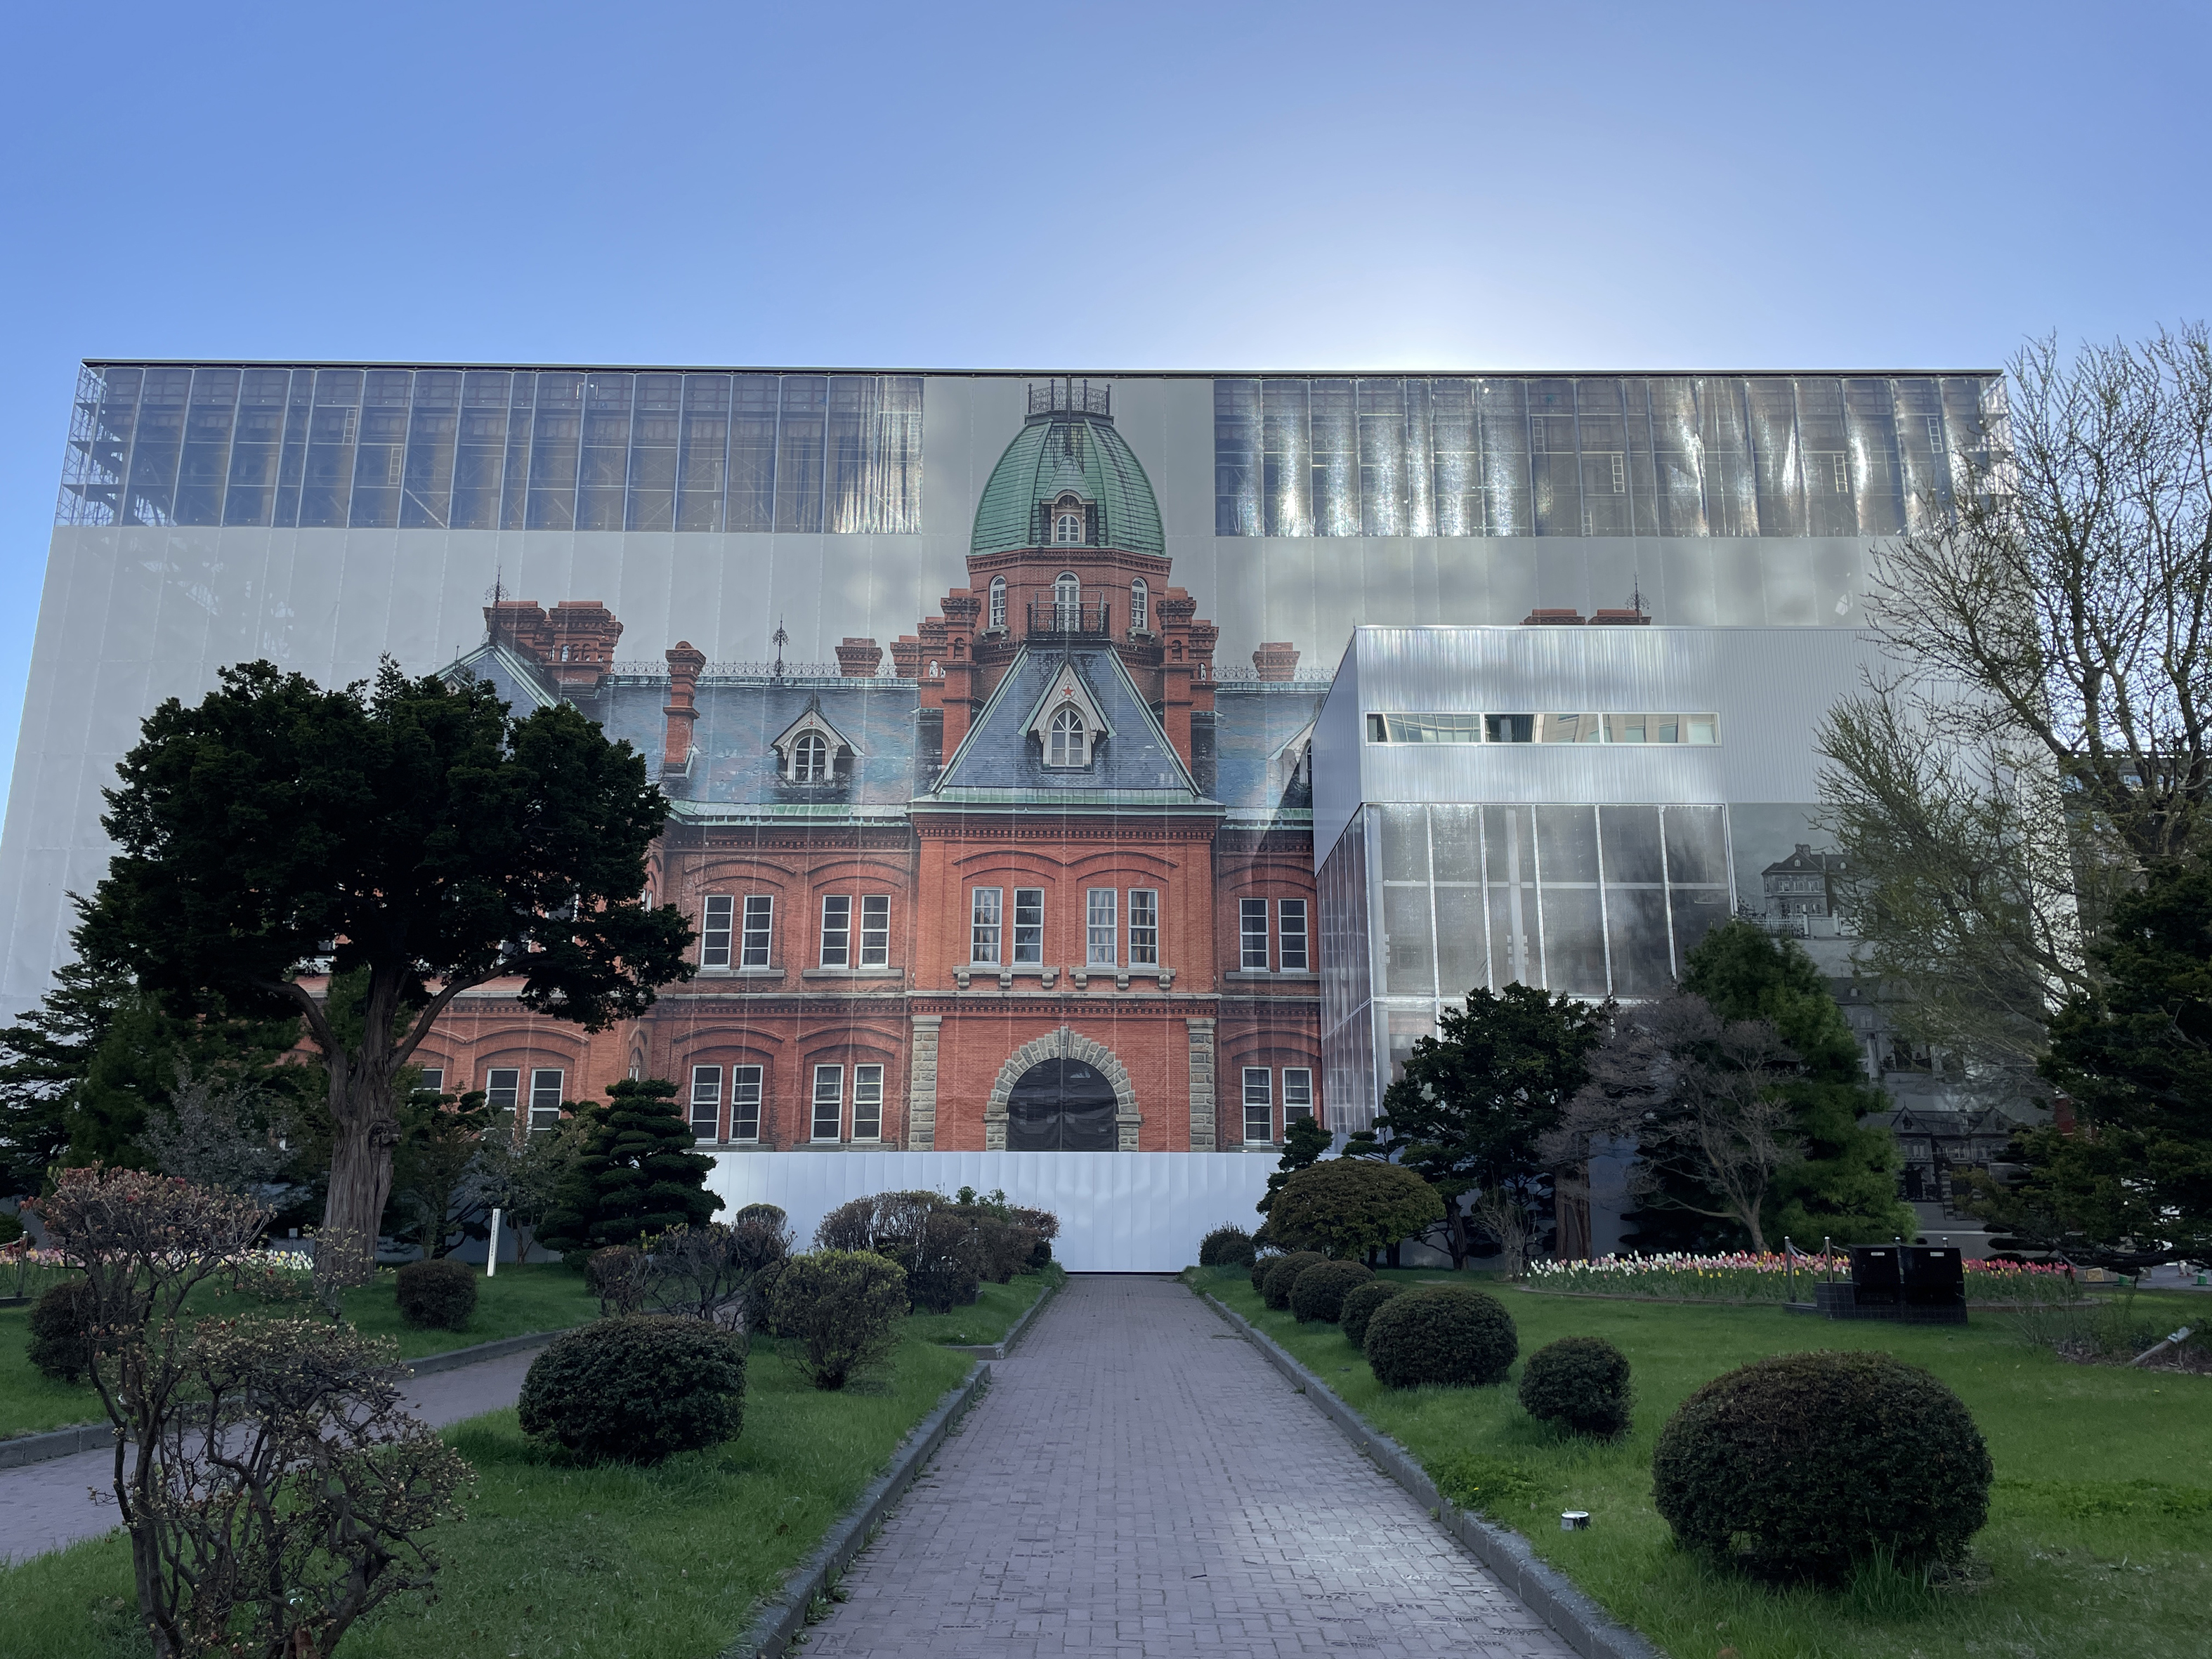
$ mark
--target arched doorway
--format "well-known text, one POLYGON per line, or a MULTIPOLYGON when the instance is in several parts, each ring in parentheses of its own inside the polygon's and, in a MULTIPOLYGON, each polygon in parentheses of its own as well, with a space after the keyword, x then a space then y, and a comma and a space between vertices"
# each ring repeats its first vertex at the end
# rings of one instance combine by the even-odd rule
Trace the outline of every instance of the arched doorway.
POLYGON ((1098 1068, 1078 1059, 1048 1059, 1030 1067, 1014 1083, 1007 1101, 1006 1149, 1023 1151, 1115 1151, 1118 1146, 1117 1101, 1113 1085, 1098 1068))

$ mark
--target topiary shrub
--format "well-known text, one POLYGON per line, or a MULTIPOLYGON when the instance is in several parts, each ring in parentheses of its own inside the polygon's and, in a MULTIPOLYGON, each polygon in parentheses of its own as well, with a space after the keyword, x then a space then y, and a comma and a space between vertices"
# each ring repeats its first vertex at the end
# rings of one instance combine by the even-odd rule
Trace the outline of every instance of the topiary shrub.
POLYGON ((1630 1368, 1626 1357, 1609 1342, 1598 1338, 1567 1337, 1549 1344, 1533 1353, 1524 1366, 1517 1394, 1521 1405, 1531 1416, 1578 1434, 1613 1439, 1627 1431, 1631 1422, 1630 1368))
POLYGON ((1291 1294, 1297 1276, 1309 1267, 1320 1265, 1328 1258, 1316 1251, 1297 1251, 1276 1258, 1262 1281, 1261 1294, 1266 1305, 1271 1309, 1280 1310, 1289 1308, 1291 1294))
POLYGON ((1250 1266, 1255 1261, 1256 1249, 1250 1235, 1243 1228, 1224 1224, 1208 1232, 1200 1242, 1198 1261, 1200 1267, 1231 1266, 1250 1266))
POLYGON ((1272 1237, 1290 1246, 1322 1251, 1339 1259, 1360 1259, 1369 1252, 1421 1234, 1444 1218, 1444 1208, 1434 1188, 1410 1169, 1372 1158, 1340 1157, 1316 1163, 1291 1175, 1273 1197, 1266 1224, 1272 1237))
POLYGON ((717 1445, 738 1435, 742 1426, 746 1355, 743 1338, 710 1323, 667 1316, 642 1315, 605 1319, 562 1334, 532 1363, 517 1403, 520 1424, 526 1435, 556 1443, 574 1455, 591 1459, 653 1464, 678 1452, 717 1445))
POLYGON ((1373 1280, 1373 1273, 1363 1264, 1353 1261, 1326 1261, 1299 1273, 1292 1287, 1290 1306, 1299 1322, 1336 1322, 1340 1316, 1344 1297, 1349 1291, 1373 1280))
POLYGON ((1931 1373, 1881 1352, 1801 1352, 1763 1359, 1715 1378, 1691 1395, 1662 1431, 1653 1459, 1655 1505, 1684 1548, 1759 1578, 1837 1586, 1879 1557, 1909 1572, 1959 1560, 1985 1519, 1993 1468, 1984 1443, 1964 1403, 1931 1373))
POLYGON ((397 1300, 402 1318, 410 1326, 459 1331, 466 1328, 477 1304, 478 1293, 477 1276, 468 1264, 447 1257, 414 1261, 401 1267, 397 1276, 397 1300))
POLYGON ((89 1370, 88 1328, 92 1315, 91 1291, 82 1279, 72 1277, 52 1286, 34 1302, 28 1317, 29 1340, 27 1356, 36 1369, 54 1380, 73 1384, 82 1380, 89 1370))
POLYGON ((1510 1316, 1493 1297, 1468 1286, 1442 1285, 1413 1289, 1388 1301, 1369 1316, 1363 1348, 1376 1377, 1387 1387, 1446 1386, 1485 1386, 1504 1382, 1517 1353, 1517 1334, 1510 1316))
POLYGON ((1386 1302, 1402 1293, 1406 1287, 1402 1284, 1370 1279, 1345 1293, 1338 1319, 1343 1335, 1356 1347, 1363 1346, 1367 1329, 1374 1312, 1386 1302))
POLYGON ((776 1331, 796 1340, 798 1359, 817 1389, 841 1389, 851 1376, 884 1358, 896 1344, 899 1322, 908 1310, 906 1273, 896 1263, 869 1252, 824 1250, 791 1258, 777 1280, 773 1316, 776 1331))
POLYGON ((1267 1274, 1282 1258, 1281 1253, 1261 1247, 1250 1266, 1248 1275, 1253 1291, 1264 1297, 1265 1281, 1267 1274))

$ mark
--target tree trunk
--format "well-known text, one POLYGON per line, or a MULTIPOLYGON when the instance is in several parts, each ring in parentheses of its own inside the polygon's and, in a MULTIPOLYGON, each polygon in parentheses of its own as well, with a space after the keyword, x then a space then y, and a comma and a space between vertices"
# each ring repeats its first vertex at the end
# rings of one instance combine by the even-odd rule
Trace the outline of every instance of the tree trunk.
POLYGON ((392 1151, 398 1130, 387 1099, 377 1099, 356 1077, 349 1090, 334 1071, 331 1102, 334 1127, 331 1166, 322 1232, 317 1252, 319 1273, 322 1271, 325 1249, 332 1253, 329 1268, 346 1275, 340 1282, 362 1282, 374 1269, 375 1245, 392 1180, 392 1151))

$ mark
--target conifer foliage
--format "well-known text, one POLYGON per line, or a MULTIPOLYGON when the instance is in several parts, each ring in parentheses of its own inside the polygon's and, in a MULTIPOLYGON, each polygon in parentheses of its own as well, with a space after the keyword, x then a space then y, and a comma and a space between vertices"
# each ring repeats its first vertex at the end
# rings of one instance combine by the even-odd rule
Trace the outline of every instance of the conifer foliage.
POLYGON ((607 1089, 608 1104, 583 1108, 591 1118, 582 1152, 565 1178, 540 1233, 546 1244, 576 1253, 629 1243, 678 1226, 697 1226, 705 1224, 723 1201, 703 1187, 714 1160, 696 1152, 694 1136, 672 1104, 678 1085, 664 1079, 619 1080, 607 1089))

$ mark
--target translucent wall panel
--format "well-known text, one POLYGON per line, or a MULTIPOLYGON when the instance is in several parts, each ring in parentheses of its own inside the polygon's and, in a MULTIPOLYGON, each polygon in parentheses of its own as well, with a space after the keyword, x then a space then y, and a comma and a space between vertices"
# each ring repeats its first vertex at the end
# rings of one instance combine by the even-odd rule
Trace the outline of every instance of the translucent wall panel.
POLYGON ((1930 495, 1945 503, 1971 461, 1988 453, 2002 386, 1995 378, 1777 376, 1223 379, 1215 382, 1216 534, 1226 536, 1619 536, 1846 537, 1897 533, 1930 495))
POLYGON ((57 515, 59 522, 486 529, 829 531, 838 533, 919 533, 922 472, 922 378, 447 368, 87 365, 81 374, 57 515))

